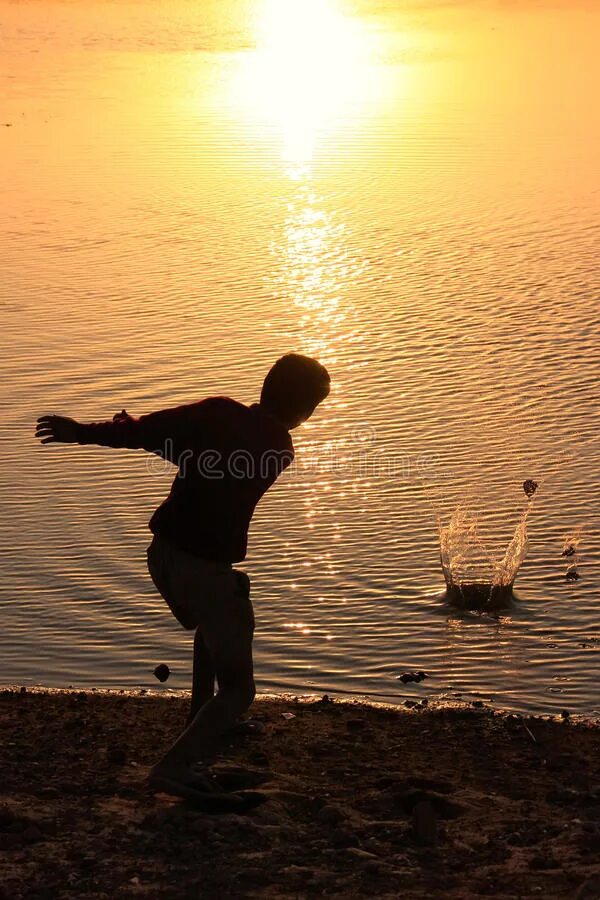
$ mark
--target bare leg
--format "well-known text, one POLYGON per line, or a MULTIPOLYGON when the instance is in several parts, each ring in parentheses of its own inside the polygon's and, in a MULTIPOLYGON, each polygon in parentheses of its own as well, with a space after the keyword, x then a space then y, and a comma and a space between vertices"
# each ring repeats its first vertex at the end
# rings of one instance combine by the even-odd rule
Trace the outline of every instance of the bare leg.
POLYGON ((197 761, 209 755, 216 747, 219 739, 228 728, 232 726, 250 706, 255 696, 254 681, 244 679, 235 684, 231 683, 224 687, 220 687, 216 695, 203 706, 186 729, 169 750, 156 769, 173 769, 173 775, 186 771, 197 761))
POLYGON ((214 696, 215 678, 214 665, 205 642, 201 629, 197 627, 194 642, 193 678, 192 685, 192 694, 191 705, 186 725, 190 725, 198 711, 214 696))
POLYGON ((211 609, 210 619, 203 624, 203 640, 214 664, 219 691, 201 707, 188 726, 152 771, 151 778, 167 778, 186 783, 190 782, 192 764, 211 753, 215 748, 221 735, 250 707, 255 695, 253 672, 252 645, 254 623, 250 598, 236 594, 211 609))

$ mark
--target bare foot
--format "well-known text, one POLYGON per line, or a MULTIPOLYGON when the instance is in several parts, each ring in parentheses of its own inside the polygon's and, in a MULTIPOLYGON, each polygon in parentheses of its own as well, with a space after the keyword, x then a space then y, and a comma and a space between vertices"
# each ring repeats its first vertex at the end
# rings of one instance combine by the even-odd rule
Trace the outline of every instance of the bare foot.
POLYGON ((265 795, 250 791, 243 793, 224 793, 207 778, 188 769, 170 770, 160 765, 153 768, 149 775, 149 784, 153 790, 182 798, 190 802, 196 807, 206 812, 213 813, 241 812, 252 809, 266 800, 265 795))
POLYGON ((169 766, 163 763, 159 763, 151 769, 148 777, 149 783, 153 786, 158 786, 167 784, 171 785, 176 784, 195 791, 209 794, 212 793, 219 793, 219 789, 211 779, 211 778, 190 768, 169 766))

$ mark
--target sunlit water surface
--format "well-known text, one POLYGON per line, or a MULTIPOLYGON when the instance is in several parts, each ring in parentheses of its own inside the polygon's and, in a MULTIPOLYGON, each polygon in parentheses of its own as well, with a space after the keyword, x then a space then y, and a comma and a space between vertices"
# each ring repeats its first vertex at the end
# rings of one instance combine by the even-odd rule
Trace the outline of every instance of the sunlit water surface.
POLYGON ((353 693, 393 700, 456 691, 520 710, 598 712, 600 451, 598 445, 600 170, 599 58, 600 15, 594 2, 496 4, 331 0, 193 0, 82 3, 0 0, 1 240, 1 681, 55 685, 158 686, 150 672, 161 661, 174 672, 165 688, 189 686, 192 644, 155 593, 145 570, 146 522, 173 474, 137 452, 34 444, 32 422, 41 412, 62 412, 86 420, 107 418, 125 406, 132 415, 222 392, 251 403, 272 360, 291 349, 316 355, 331 368, 335 388, 327 404, 296 436, 297 464, 262 502, 254 519, 248 561, 257 616, 256 662, 261 689, 353 693), (542 483, 528 522, 531 547, 517 579, 515 605, 497 617, 455 612, 443 602, 436 516, 449 518, 458 501, 469 499, 490 542, 506 546, 523 510, 525 478, 542 483), (565 582, 564 537, 582 527, 578 582, 565 582), (417 667, 432 677, 418 685, 403 685, 396 676, 417 667))

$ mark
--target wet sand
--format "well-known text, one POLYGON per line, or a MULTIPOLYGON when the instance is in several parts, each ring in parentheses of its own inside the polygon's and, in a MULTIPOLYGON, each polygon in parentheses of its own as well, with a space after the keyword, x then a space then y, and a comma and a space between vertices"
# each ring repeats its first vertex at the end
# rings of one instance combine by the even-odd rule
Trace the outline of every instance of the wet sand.
POLYGON ((327 700, 260 699, 254 704, 255 733, 226 741, 213 772, 223 782, 257 784, 268 800, 248 814, 209 815, 166 795, 152 793, 144 782, 148 769, 185 721, 187 702, 179 697, 116 693, 6 690, 0 694, 2 796, 0 800, 0 898, 96 898, 375 897, 431 898, 600 897, 600 726, 595 723, 499 714, 484 707, 462 707, 393 709, 327 700))

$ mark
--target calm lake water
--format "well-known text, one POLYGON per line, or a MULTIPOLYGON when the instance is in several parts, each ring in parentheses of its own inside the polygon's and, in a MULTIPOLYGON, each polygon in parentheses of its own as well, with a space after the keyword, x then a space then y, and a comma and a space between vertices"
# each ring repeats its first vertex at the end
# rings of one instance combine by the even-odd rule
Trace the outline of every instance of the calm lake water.
POLYGON ((123 407, 135 415, 220 392, 252 403, 270 362, 289 349, 316 355, 331 369, 335 389, 315 418, 296 433, 297 464, 262 501, 254 520, 247 563, 257 615, 256 657, 259 689, 367 695, 400 703, 406 698, 457 692, 515 709, 600 714, 600 512, 598 378, 600 371, 600 106, 600 12, 594 2, 521 3, 299 0, 0 2, 1 314, 0 625, 3 682, 158 687, 151 669, 165 661, 174 673, 165 688, 186 688, 191 674, 191 639, 172 619, 145 572, 146 522, 167 491, 173 472, 138 452, 35 444, 32 423, 41 412, 59 412, 87 421, 109 418, 123 407), (523 509, 526 477, 541 483, 529 521, 530 551, 517 579, 515 606, 496 617, 459 613, 444 604, 436 521, 468 496, 484 535, 500 555, 523 509), (581 527, 579 582, 565 582, 564 538, 581 527), (431 674, 424 684, 403 686, 396 676, 415 667, 431 674))

